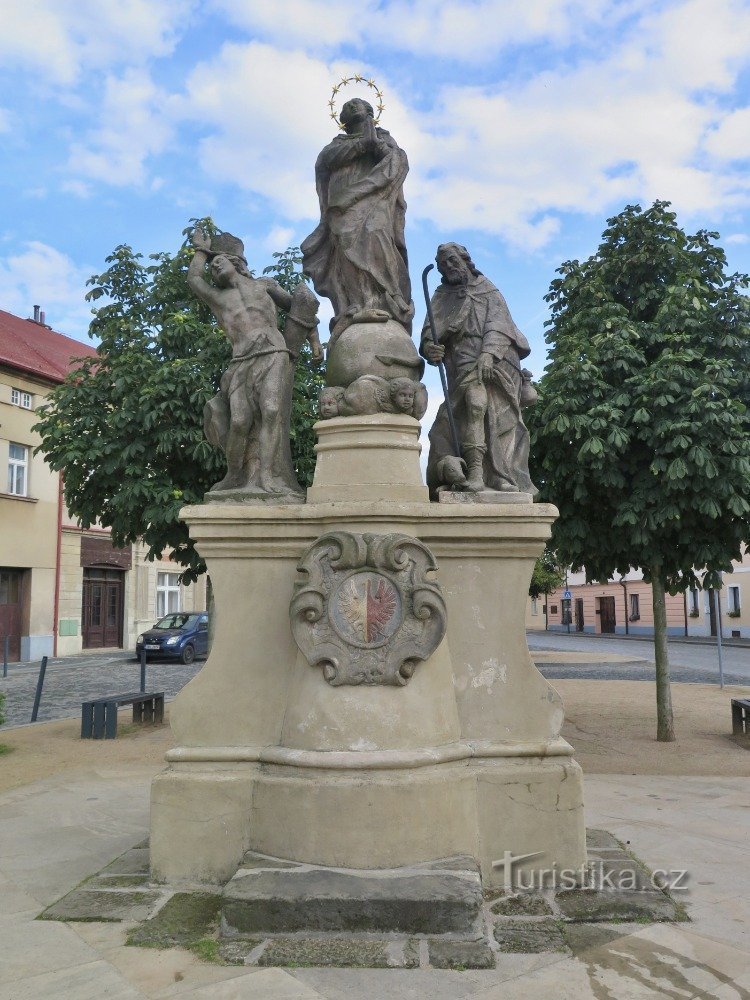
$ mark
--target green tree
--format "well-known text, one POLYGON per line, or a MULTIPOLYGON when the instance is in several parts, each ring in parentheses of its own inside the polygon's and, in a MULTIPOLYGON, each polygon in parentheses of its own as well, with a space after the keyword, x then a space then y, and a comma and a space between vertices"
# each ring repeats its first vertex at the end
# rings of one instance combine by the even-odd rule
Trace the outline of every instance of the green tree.
POLYGON ((640 566, 653 589, 657 702, 657 740, 675 739, 669 680, 665 595, 698 583, 694 570, 707 569, 703 586, 716 586, 718 571, 727 570, 749 537, 750 457, 750 314, 746 275, 727 273, 725 255, 711 231, 687 236, 664 201, 644 211, 636 204, 609 220, 597 253, 584 262, 568 261, 561 266, 546 298, 552 307, 547 340, 552 350, 531 420, 533 473, 544 498, 557 504, 561 514, 553 529, 552 544, 560 559, 600 581, 640 566))
MULTIPOLYGON (((51 467, 64 473, 65 500, 71 514, 87 527, 97 522, 111 529, 114 545, 123 546, 141 538, 149 546, 148 558, 158 558, 167 550, 183 568, 183 580, 192 581, 206 569, 178 513, 182 506, 201 502, 206 491, 225 474, 224 455, 207 442, 202 430, 204 404, 215 394, 232 351, 209 310, 193 296, 186 284, 186 271, 194 252, 187 239, 174 255, 164 252, 151 255, 147 263, 127 245, 118 246, 106 260, 107 270, 90 278, 87 299, 105 303, 94 308, 89 334, 99 341, 96 358, 88 358, 50 394, 49 402, 39 410, 40 449, 51 467)), ((291 437, 293 459, 300 483, 309 486, 314 468, 314 425, 317 395, 323 380, 305 344, 295 371, 291 437)), ((290 292, 303 280, 297 247, 273 255, 275 262, 264 270, 290 292)), ((217 231, 210 219, 191 220, 210 234, 217 231)), ((282 330, 285 315, 278 314, 282 330)), ((192 225, 182 234, 188 238, 192 225)))
POLYGON ((560 563, 556 554, 548 545, 542 554, 536 561, 533 570, 529 590, 529 597, 538 598, 543 595, 548 595, 561 586, 565 578, 565 567, 560 563))

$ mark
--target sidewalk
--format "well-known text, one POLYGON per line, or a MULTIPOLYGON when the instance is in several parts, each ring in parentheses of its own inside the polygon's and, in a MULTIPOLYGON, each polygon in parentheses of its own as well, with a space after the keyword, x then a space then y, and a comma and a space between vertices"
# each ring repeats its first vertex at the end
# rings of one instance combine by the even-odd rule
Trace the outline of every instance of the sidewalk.
MULTIPOLYGON (((529 637, 539 635, 580 639, 605 640, 615 640, 653 642, 653 634, 622 634, 579 632, 572 627, 569 634, 566 629, 527 629, 526 633, 529 637)), ((717 646, 717 638, 713 636, 682 636, 668 635, 668 644, 677 644, 717 646)), ((722 635, 722 645, 735 648, 750 648, 750 639, 736 638, 729 638, 722 635)))
POLYGON ((585 771, 587 824, 612 831, 652 868, 689 870, 689 891, 680 895, 693 922, 687 924, 623 926, 623 936, 607 941, 592 937, 574 954, 502 955, 494 971, 307 969, 250 969, 205 964, 190 953, 124 947, 125 928, 120 924, 39 922, 34 919, 42 909, 147 835, 149 784, 172 740, 168 727, 141 729, 108 743, 80 743, 75 719, 2 732, 2 739, 17 749, 0 759, 0 994, 3 1000, 76 1000, 183 997, 187 1000, 355 1000, 508 1000, 555 997, 564 1000, 630 1000, 641 997, 750 997, 750 753, 730 740, 726 694, 701 686, 676 688, 677 744, 659 745, 653 741, 653 684, 641 682, 562 681, 557 685, 569 708, 565 734, 574 744, 585 771), (705 775, 691 773, 701 763, 705 775))

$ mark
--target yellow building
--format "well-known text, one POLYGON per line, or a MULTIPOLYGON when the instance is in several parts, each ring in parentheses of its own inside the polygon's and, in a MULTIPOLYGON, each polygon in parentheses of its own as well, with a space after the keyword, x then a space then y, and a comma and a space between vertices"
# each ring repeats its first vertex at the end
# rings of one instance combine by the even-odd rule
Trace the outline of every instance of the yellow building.
POLYGON ((136 635, 169 610, 205 610, 205 581, 191 587, 179 585, 180 568, 166 560, 147 562, 142 544, 115 550, 108 531, 95 528, 84 531, 69 516, 63 501, 61 477, 47 466, 42 455, 33 454, 41 439, 31 429, 37 419, 35 411, 50 391, 75 366, 75 359, 95 353, 90 347, 51 330, 35 306, 35 319, 22 319, 0 310, 0 537, 0 657, 6 644, 10 660, 35 660, 44 655, 70 655, 89 649, 134 647, 136 635))

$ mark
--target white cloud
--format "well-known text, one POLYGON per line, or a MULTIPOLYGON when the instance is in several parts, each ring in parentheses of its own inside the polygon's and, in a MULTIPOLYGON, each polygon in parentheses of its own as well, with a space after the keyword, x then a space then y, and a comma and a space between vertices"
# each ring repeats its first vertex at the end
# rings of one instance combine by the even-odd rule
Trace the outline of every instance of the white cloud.
POLYGON ((53 247, 39 241, 30 241, 17 251, 0 257, 0 301, 5 310, 20 316, 31 316, 33 304, 39 304, 46 314, 46 322, 58 331, 84 340, 90 317, 90 306, 85 302, 86 282, 94 269, 76 263, 68 255, 53 247))
POLYGON ((723 237, 723 243, 735 245, 745 245, 750 243, 750 235, 743 233, 734 233, 723 237))
POLYGON ((0 58, 5 65, 33 69, 35 73, 59 83, 72 84, 85 68, 99 68, 126 63, 141 63, 150 57, 166 55, 172 51, 179 31, 188 18, 194 5, 192 0, 115 0, 4 0, 2 7, 2 29, 0 33, 0 58))
POLYGON ((330 122, 325 112, 330 93, 331 79, 341 75, 340 70, 298 52, 283 52, 258 42, 244 45, 226 44, 214 59, 195 68, 187 80, 186 96, 177 112, 209 127, 211 132, 199 145, 200 164, 208 176, 221 181, 229 181, 269 199, 290 219, 313 218, 317 206, 312 169, 317 153, 330 137, 330 122))
POLYGON ((169 104, 167 97, 154 85, 146 72, 130 68, 119 77, 111 76, 106 78, 99 116, 101 124, 80 141, 71 146, 68 168, 79 180, 72 183, 80 184, 80 178, 103 181, 113 185, 140 185, 146 181, 146 162, 149 157, 162 152, 172 138, 172 128, 166 117, 169 104))
POLYGON ((746 107, 734 111, 727 115, 708 136, 705 143, 707 151, 712 155, 721 160, 745 160, 750 158, 750 108, 746 107))
POLYGON ((647 0, 532 0, 412 0, 368 1, 356 4, 343 0, 286 0, 281 4, 267 0, 214 0, 214 6, 239 27, 277 45, 300 47, 313 51, 333 51, 344 44, 358 47, 373 57, 373 49, 382 46, 389 50, 475 61, 495 55, 515 44, 547 41, 562 44, 601 23, 612 25, 644 4, 647 0))
MULTIPOLYGON (((387 79, 380 68, 356 67, 375 76, 387 96, 383 123, 408 152, 412 170, 406 189, 411 224, 427 220, 446 232, 470 228, 497 235, 525 250, 539 250, 560 232, 562 213, 600 213, 634 200, 671 199, 679 212, 720 214, 750 203, 750 182, 727 162, 747 149, 748 112, 729 109, 715 97, 731 88, 750 59, 750 11, 734 0, 689 0, 658 7, 636 0, 616 5, 618 18, 631 20, 619 31, 613 21, 597 46, 584 47, 547 70, 528 69, 483 87, 451 83, 435 87, 432 105, 415 110, 411 95, 387 79)), ((312 170, 316 154, 335 132, 325 112, 332 81, 352 71, 352 66, 256 42, 227 44, 215 58, 194 68, 179 114, 198 120, 207 132, 200 146, 200 162, 207 175, 270 200, 286 221, 312 220, 317 213, 312 170)), ((466 4, 428 2, 371 4, 365 10, 334 2, 324 15, 317 0, 297 0, 284 6, 284 18, 276 5, 221 0, 220 6, 242 24, 281 38, 287 28, 286 44, 309 43, 328 30, 333 44, 356 42, 373 47, 388 26, 396 45, 442 45, 440 37, 456 37, 458 54, 481 37, 517 41, 541 36, 567 40, 576 33, 590 33, 614 12, 606 0, 554 3, 481 2, 466 4)))
POLYGON ((293 228, 276 225, 272 227, 263 241, 263 245, 265 249, 271 252, 281 252, 291 245, 294 234, 293 228))

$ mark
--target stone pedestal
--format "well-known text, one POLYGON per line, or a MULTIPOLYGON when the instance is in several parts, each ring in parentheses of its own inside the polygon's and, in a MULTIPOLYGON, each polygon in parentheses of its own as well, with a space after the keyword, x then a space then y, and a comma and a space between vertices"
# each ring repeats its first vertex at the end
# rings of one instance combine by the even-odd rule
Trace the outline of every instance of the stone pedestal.
POLYGON ((216 606, 215 641, 207 664, 172 704, 171 721, 177 744, 152 787, 151 859, 154 877, 169 881, 227 882, 248 850, 296 862, 352 869, 398 868, 463 854, 477 860, 485 886, 503 884, 503 854, 537 854, 527 868, 578 868, 586 861, 581 773, 560 733, 563 716, 561 700, 530 660, 524 632, 526 594, 534 560, 541 552, 556 511, 545 504, 429 504, 419 471, 418 423, 410 417, 380 416, 337 419, 319 423, 319 462, 307 504, 270 507, 210 504, 182 512, 210 571, 216 606), (447 635, 404 686, 332 686, 299 652, 290 630, 289 611, 300 558, 318 537, 333 530, 378 534, 401 533, 422 540, 438 561, 437 579, 447 606, 447 635))

